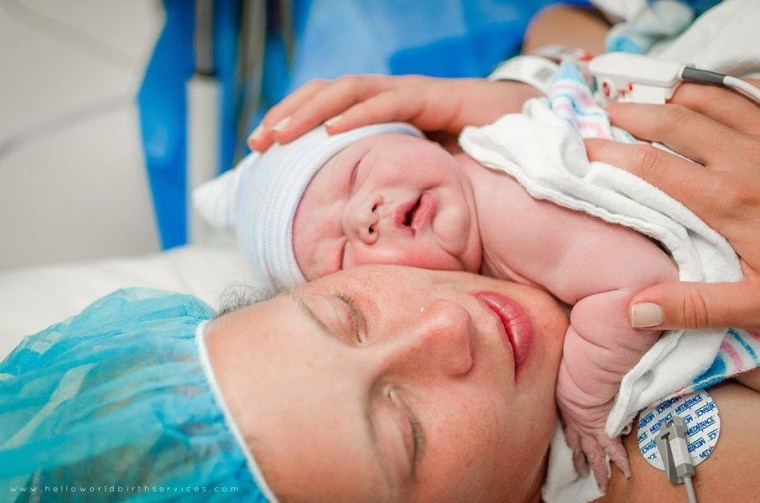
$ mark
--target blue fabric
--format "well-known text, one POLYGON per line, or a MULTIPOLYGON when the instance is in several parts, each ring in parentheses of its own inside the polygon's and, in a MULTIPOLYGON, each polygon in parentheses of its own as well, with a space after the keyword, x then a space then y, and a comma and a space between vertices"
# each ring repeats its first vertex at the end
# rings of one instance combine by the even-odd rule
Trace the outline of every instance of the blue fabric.
POLYGON ((39 497, 59 500, 200 501, 265 501, 248 469, 245 457, 228 427, 200 364, 195 336, 196 325, 212 316, 212 310, 194 297, 142 289, 120 290, 92 304, 83 313, 27 338, 0 364, 0 501, 33 499, 32 488, 42 492, 39 497), (44 488, 67 487, 61 494, 44 493, 44 488), (28 492, 18 493, 23 486, 28 492))
MULTIPOLYGON (((447 77, 483 77, 501 61, 517 53, 530 18, 541 8, 560 0, 351 0, 293 0, 294 58, 290 63, 286 59, 276 2, 268 2, 268 26, 259 110, 248 119, 251 129, 259 122, 265 111, 308 80, 315 78, 332 78, 349 73, 416 74, 447 77)), ((163 249, 187 243, 186 142, 185 82, 193 75, 193 3, 180 0, 164 0, 166 24, 153 52, 138 97, 144 150, 157 224, 163 249)), ((215 75, 222 87, 219 172, 233 167, 235 151, 246 153, 245 138, 236 138, 237 115, 243 108, 242 97, 235 94, 239 0, 219 0, 214 3, 214 41, 215 75)), ((563 0, 567 3, 589 6, 588 0, 563 0)))
POLYGON ((194 73, 192 37, 193 11, 177 1, 165 0, 166 23, 155 47, 138 94, 138 103, 140 114, 140 122, 147 173, 153 199, 154 212, 162 246, 164 249, 187 243, 186 214, 186 110, 185 83, 194 73))
POLYGON ((634 18, 614 26, 609 31, 606 38, 607 52, 627 52, 637 54, 646 54, 656 43, 675 39, 691 25, 695 15, 694 10, 686 3, 674 2, 670 0, 652 0, 638 12, 634 18))
POLYGON ((677 0, 691 7, 695 12, 697 16, 701 15, 706 11, 720 3, 723 0, 677 0))
POLYGON ((637 54, 647 54, 654 44, 664 41, 676 39, 693 23, 696 17, 718 4, 722 0, 679 0, 675 2, 671 0, 648 0, 647 4, 642 9, 634 18, 622 23, 613 26, 606 37, 606 48, 608 52, 625 52, 637 54))
POLYGON ((220 150, 218 154, 218 164, 220 172, 236 163, 235 155, 237 146, 237 114, 242 105, 243 96, 236 94, 236 85, 238 58, 238 49, 240 0, 215 0, 214 5, 214 54, 215 76, 219 80, 221 88, 220 118, 220 150))
MULTIPOLYGON (((155 47, 138 94, 141 130, 148 177, 153 198, 154 211, 162 248, 167 249, 187 243, 187 222, 186 138, 187 134, 186 83, 194 74, 193 32, 195 23, 193 3, 182 0, 164 0, 165 25, 155 47)), ((237 57, 237 45, 239 0, 219 0, 214 3, 214 75, 221 83, 221 128, 219 166, 232 165, 236 141, 236 125, 234 85, 237 57)))
MULTIPOLYGON (((516 54, 529 21, 540 9, 559 0, 387 0, 380 2, 373 0, 294 0, 295 53, 293 64, 289 67, 285 61, 280 35, 275 30, 268 35, 264 72, 265 77, 259 113, 250 119, 251 128, 258 124, 265 111, 310 79, 319 78, 332 79, 345 74, 374 73, 400 75, 409 73, 443 77, 482 77, 490 73, 499 62, 516 54)), ((588 0, 566 0, 562 3, 590 6, 588 0)))

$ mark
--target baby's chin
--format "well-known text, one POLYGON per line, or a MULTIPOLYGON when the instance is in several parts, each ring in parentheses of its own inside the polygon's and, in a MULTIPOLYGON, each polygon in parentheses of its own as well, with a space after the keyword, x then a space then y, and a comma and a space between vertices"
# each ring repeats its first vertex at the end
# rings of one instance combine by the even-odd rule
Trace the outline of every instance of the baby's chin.
POLYGON ((449 262, 423 261, 412 264, 398 264, 400 265, 404 265, 426 269, 444 271, 466 272, 475 273, 475 274, 479 273, 479 264, 476 265, 472 264, 467 264, 461 261, 455 263, 449 262))
POLYGON ((462 258, 460 263, 461 267, 459 270, 476 274, 481 274, 482 266, 482 262, 480 259, 480 254, 476 257, 472 257, 466 258, 462 258))
POLYGON ((476 265, 475 263, 465 266, 464 266, 462 270, 472 273, 479 274, 481 273, 481 264, 478 262, 476 265))
POLYGON ((407 257, 409 260, 399 260, 395 264, 432 270, 468 272, 478 274, 480 271, 480 261, 475 259, 478 257, 457 255, 447 253, 443 254, 438 250, 434 250, 430 254, 420 253, 413 257, 407 257))

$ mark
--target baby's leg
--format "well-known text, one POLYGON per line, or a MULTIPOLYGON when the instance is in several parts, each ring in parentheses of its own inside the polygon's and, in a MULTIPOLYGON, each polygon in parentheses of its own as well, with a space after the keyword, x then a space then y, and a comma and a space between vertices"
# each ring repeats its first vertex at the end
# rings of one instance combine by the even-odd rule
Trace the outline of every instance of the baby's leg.
POLYGON ((606 435, 604 428, 622 377, 638 362, 641 357, 658 339, 660 331, 644 331, 632 329, 628 321, 627 310, 628 302, 638 290, 629 288, 608 291, 585 297, 574 306, 571 312, 571 324, 566 335, 556 390, 557 401, 565 424, 566 438, 573 449, 576 468, 587 473, 583 453, 601 488, 606 490, 607 472, 604 454, 609 454, 613 462, 628 476, 629 470, 627 456, 619 438, 611 439, 606 435))

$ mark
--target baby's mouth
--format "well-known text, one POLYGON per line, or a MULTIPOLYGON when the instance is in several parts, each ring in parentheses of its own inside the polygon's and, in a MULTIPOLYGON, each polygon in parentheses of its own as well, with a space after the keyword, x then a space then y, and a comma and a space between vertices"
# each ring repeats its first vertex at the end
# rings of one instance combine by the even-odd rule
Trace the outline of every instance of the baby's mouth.
POLYGON ((435 198, 431 193, 425 192, 415 199, 411 200, 397 208, 394 217, 394 222, 398 228, 408 231, 413 235, 424 228, 427 224, 435 210, 435 198))
POLYGON ((415 215, 420 206, 421 196, 414 202, 412 207, 409 209, 405 215, 403 225, 408 226, 406 227, 411 227, 414 221, 415 215))
POLYGON ((393 220, 396 227, 409 233, 414 234, 414 230, 413 226, 416 213, 420 206, 421 200, 421 196, 416 198, 398 206, 395 211, 393 220))

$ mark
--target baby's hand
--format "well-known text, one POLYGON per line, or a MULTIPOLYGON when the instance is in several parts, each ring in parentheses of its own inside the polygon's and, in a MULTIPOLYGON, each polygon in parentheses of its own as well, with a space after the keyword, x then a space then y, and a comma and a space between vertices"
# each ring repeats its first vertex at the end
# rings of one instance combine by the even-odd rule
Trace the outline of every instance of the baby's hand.
POLYGON ((630 477, 630 467, 626 450, 622 444, 620 437, 610 438, 605 432, 605 425, 607 417, 612 407, 612 400, 592 406, 585 404, 581 405, 578 401, 577 389, 573 390, 573 386, 565 386, 566 382, 562 384, 563 379, 558 379, 556 397, 565 427, 564 431, 566 440, 573 452, 573 462, 576 470, 584 477, 588 476, 590 466, 601 492, 606 492, 609 479, 605 455, 609 455, 610 459, 626 477, 630 477))
POLYGON ((370 124, 393 121, 408 121, 424 131, 435 131, 455 136, 467 125, 485 125, 510 112, 519 112, 524 101, 539 94, 534 88, 517 82, 492 82, 482 79, 446 79, 421 76, 349 75, 334 80, 312 80, 287 97, 269 111, 248 139, 249 148, 263 151, 274 142, 287 143, 324 122, 330 135, 370 124))

